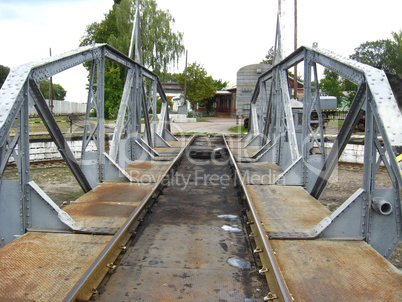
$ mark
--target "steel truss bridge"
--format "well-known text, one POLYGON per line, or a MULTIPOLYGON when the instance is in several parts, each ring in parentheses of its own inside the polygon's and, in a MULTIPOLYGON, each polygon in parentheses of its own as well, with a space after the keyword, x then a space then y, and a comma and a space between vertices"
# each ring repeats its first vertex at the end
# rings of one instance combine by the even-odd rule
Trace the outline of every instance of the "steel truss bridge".
MULTIPOLYGON (((73 51, 12 69, 0 92, 0 176, 12 156, 17 164, 19 179, 14 181, 1 179, 0 190, 0 297, 5 299, 66 300, 83 301, 98 293, 96 289, 103 277, 114 268, 113 264, 149 208, 149 204, 167 184, 164 180, 191 151, 191 140, 176 137, 170 132, 168 103, 158 76, 138 63, 104 43, 80 48, 73 51), (28 108, 30 103, 34 104, 49 133, 71 171, 86 194, 75 203, 61 210, 30 178, 28 108), (85 124, 80 164, 74 156, 39 89, 39 81, 86 62, 92 62, 85 124), (104 74, 105 60, 111 60, 128 70, 115 130, 109 152, 105 152, 104 99, 104 74), (133 169, 157 175, 153 183, 143 183, 131 173, 133 169), (158 95, 162 100, 161 118, 156 120, 156 103, 158 95), (118 218, 123 202, 129 210, 118 218), (66 258, 60 259, 53 249, 60 249, 66 258), (145 119, 145 132, 141 132, 141 114, 145 119), (96 152, 87 150, 89 143, 96 144, 96 152), (136 203, 126 202, 129 195, 136 203), (94 111, 97 117, 89 117, 94 111), (108 213, 99 214, 101 209, 108 213)), ((261 264, 260 273, 266 276, 270 292, 266 293, 265 300, 322 300, 326 294, 329 300, 368 299, 396 301, 402 294, 401 275, 387 260, 401 240, 402 227, 400 194, 402 185, 401 172, 395 157, 402 148, 402 118, 386 76, 382 71, 318 48, 301 47, 259 78, 251 100, 250 132, 240 140, 228 137, 222 138, 229 153, 229 161, 247 206, 247 216, 261 264), (349 140, 360 116, 364 111, 365 117, 364 162, 363 185, 334 212, 330 213, 317 203, 338 160, 349 140), (331 150, 325 151, 323 122, 320 111, 317 65, 324 66, 358 85, 358 92, 331 150), (304 95, 302 112, 292 112, 286 70, 304 62, 304 95), (376 188, 375 179, 381 164, 387 171, 393 185, 388 188, 376 188), (253 183, 244 176, 248 173, 261 176, 273 170, 279 173, 267 182, 253 183), (358 280, 349 289, 341 280, 358 280), (311 118, 313 110, 318 113, 318 120, 311 118), (363 262, 370 268, 351 264, 363 262)))

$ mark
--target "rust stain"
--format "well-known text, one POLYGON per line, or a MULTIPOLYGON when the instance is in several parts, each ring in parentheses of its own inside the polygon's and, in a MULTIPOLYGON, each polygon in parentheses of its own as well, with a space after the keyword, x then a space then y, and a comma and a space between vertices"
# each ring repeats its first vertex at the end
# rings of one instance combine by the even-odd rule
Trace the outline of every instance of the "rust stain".
POLYGON ((145 170, 151 169, 154 165, 150 162, 145 162, 146 161, 142 162, 134 162, 127 166, 125 169, 127 171, 134 169, 138 169, 145 170))
POLYGON ((362 241, 286 240, 271 240, 271 244, 276 253, 278 262, 289 289, 296 301, 335 301, 339 300, 346 301, 397 301, 402 295, 402 273, 380 255, 366 243, 362 241))
POLYGON ((87 203, 71 204, 69 208, 68 208, 66 212, 73 217, 80 216, 90 216, 97 217, 95 216, 110 217, 129 217, 130 215, 141 202, 132 203, 128 204, 129 203, 124 203, 120 204, 114 203, 98 202, 100 203, 87 203))
POLYGON ((19 239, 17 239, 0 249, 0 301, 32 300, 39 301, 61 301, 70 289, 103 249, 111 238, 111 236, 94 236, 71 234, 37 233, 27 233, 19 239))
MULTIPOLYGON (((141 201, 151 190, 153 186, 152 184, 123 183, 103 183, 89 192, 77 199, 76 203, 89 202, 132 202, 141 201)), ((68 205, 65 209, 68 209, 68 205)))
POLYGON ((266 230, 272 232, 301 232, 310 230, 323 219, 332 213, 307 193, 303 188, 295 186, 252 186, 248 185, 247 189, 260 218, 263 222, 266 230))

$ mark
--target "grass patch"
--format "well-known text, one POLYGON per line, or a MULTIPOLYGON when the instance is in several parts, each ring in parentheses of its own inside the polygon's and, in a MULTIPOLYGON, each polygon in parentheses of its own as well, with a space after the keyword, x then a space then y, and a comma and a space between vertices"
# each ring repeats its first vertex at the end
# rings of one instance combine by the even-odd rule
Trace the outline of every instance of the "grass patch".
POLYGON ((211 122, 211 121, 200 118, 197 117, 196 120, 198 122, 211 122))
POLYGON ((230 132, 244 134, 248 132, 248 128, 247 130, 244 126, 239 126, 241 125, 237 126, 236 126, 229 129, 230 132))
POLYGON ((328 123, 328 127, 336 127, 340 128, 343 124, 344 120, 330 120, 328 123))

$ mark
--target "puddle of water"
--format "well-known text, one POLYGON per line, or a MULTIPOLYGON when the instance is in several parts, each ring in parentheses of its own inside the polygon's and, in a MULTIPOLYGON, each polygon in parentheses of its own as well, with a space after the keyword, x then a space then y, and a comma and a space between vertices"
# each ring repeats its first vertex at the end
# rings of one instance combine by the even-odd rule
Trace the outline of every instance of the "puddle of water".
POLYGON ((225 225, 221 227, 224 230, 230 232, 237 233, 241 233, 242 231, 241 229, 226 225, 225 225))
POLYGON ((220 215, 216 216, 219 218, 226 219, 237 219, 238 217, 237 215, 233 215, 227 214, 225 215, 220 215))
POLYGON ((228 264, 234 267, 242 269, 251 269, 251 263, 245 259, 237 256, 235 256, 228 258, 227 261, 228 264))

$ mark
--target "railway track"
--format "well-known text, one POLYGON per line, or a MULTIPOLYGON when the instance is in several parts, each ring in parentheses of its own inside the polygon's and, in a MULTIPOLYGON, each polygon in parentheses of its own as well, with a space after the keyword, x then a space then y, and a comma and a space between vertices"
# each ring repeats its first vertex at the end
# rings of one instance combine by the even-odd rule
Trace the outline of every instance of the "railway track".
MULTIPOLYGON (((246 209, 237 184, 230 155, 222 137, 203 137, 196 138, 179 159, 180 163, 173 172, 168 173, 162 182, 164 187, 163 192, 155 199, 150 201, 154 206, 146 205, 147 216, 143 213, 137 228, 133 228, 124 252, 109 266, 111 270, 98 287, 91 290, 99 301, 217 301, 261 301, 270 296, 270 290, 261 269, 262 265, 255 251, 256 247, 248 235, 250 231, 246 209)), ((88 273, 70 293, 65 300, 74 300, 91 277, 88 273)), ((113 253, 112 248, 103 255, 107 259, 109 253, 113 253)))

